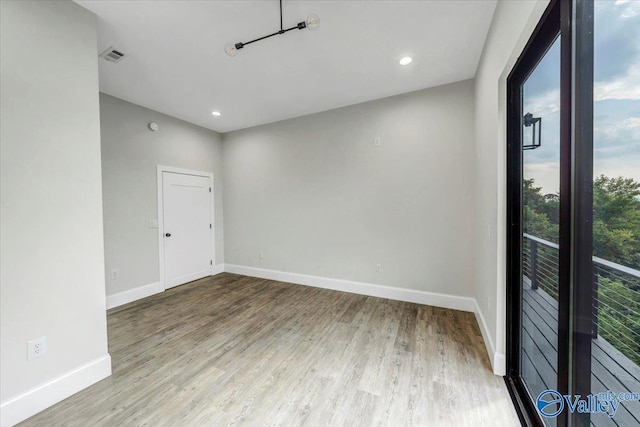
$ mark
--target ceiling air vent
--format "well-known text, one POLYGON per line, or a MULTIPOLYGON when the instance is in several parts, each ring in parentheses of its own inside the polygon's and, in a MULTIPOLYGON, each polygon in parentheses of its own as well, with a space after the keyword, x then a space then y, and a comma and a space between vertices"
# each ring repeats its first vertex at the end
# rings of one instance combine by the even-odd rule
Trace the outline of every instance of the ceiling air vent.
POLYGON ((110 62, 116 63, 123 59, 126 55, 120 51, 113 48, 114 47, 109 47, 109 48, 99 55, 101 57, 106 60, 110 62))

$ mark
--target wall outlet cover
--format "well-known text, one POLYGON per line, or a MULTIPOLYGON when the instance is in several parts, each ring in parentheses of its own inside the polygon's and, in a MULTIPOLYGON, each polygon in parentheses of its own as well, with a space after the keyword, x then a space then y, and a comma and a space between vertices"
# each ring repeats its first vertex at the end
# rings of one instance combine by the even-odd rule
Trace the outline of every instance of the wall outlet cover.
POLYGON ((27 360, 32 360, 41 357, 46 354, 47 349, 46 346, 46 337, 41 337, 36 339, 28 341, 27 344, 27 360))

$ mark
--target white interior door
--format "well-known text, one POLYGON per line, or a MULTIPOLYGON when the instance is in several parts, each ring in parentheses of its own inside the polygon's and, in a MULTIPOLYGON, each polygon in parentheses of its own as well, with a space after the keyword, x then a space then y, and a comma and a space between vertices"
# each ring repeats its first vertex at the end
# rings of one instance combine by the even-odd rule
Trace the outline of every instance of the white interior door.
POLYGON ((197 176, 177 173, 163 172, 162 177, 163 183, 163 215, 165 288, 173 287, 210 275, 212 259, 211 199, 212 195, 210 188, 211 183, 209 177, 197 176))

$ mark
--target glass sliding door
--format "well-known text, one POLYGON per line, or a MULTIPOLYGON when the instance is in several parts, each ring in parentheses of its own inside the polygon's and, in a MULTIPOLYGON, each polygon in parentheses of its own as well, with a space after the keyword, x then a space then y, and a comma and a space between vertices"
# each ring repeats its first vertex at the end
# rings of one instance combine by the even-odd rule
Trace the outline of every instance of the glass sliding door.
POLYGON ((630 393, 628 401, 623 395, 616 409, 610 408, 606 414, 591 414, 591 424, 597 426, 640 426, 640 402, 631 393, 640 391, 640 45, 640 2, 596 1, 593 5, 593 223, 593 265, 593 326, 591 344, 591 395, 611 392, 615 394, 630 393))
MULTIPOLYGON (((548 9, 508 81, 508 222, 509 238, 507 243, 508 257, 508 353, 507 380, 521 405, 521 411, 538 425, 555 426, 567 425, 565 416, 561 412, 551 418, 538 416, 537 399, 548 390, 566 393, 567 363, 567 312, 559 301, 566 296, 566 287, 561 280, 561 232, 566 230, 566 226, 561 226, 561 203, 566 197, 562 184, 562 169, 561 156, 563 145, 561 125, 565 108, 562 97, 562 50, 564 41, 561 36, 560 3, 555 1, 548 9)), ((551 415, 559 409, 559 403, 553 403, 554 395, 544 396, 544 410, 551 415)))
MULTIPOLYGON (((534 399, 545 390, 558 388, 558 337, 559 253, 560 143, 560 38, 557 36, 521 86, 522 124, 522 184, 522 238, 521 266, 522 270, 521 294, 520 355, 520 373, 530 398, 534 399)), ((549 426, 556 426, 556 418, 549 418, 544 421, 549 426)))
POLYGON ((640 1, 553 0, 508 79, 508 111, 507 192, 508 196, 507 287, 507 382, 522 420, 534 426, 640 427, 640 1))

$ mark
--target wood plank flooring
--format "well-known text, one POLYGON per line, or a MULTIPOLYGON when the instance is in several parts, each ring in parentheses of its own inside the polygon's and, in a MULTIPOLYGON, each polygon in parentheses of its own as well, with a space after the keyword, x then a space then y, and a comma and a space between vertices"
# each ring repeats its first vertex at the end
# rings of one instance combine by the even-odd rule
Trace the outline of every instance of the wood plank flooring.
MULTIPOLYGON (((531 394, 535 396, 547 389, 555 389, 557 382, 558 302, 541 288, 531 290, 529 278, 525 278, 523 300, 523 376, 531 394)), ((592 341, 592 364, 591 389, 594 394, 611 390, 640 390, 640 368, 600 336, 592 341)), ((628 401, 621 404, 614 419, 604 416, 591 416, 591 425, 596 427, 613 426, 640 426, 640 401, 628 401)))
POLYGON ((113 375, 23 422, 24 426, 374 426, 516 426, 520 425, 502 378, 493 375, 478 326, 472 313, 444 309, 223 273, 111 310, 108 314, 109 351, 112 357, 113 375))

